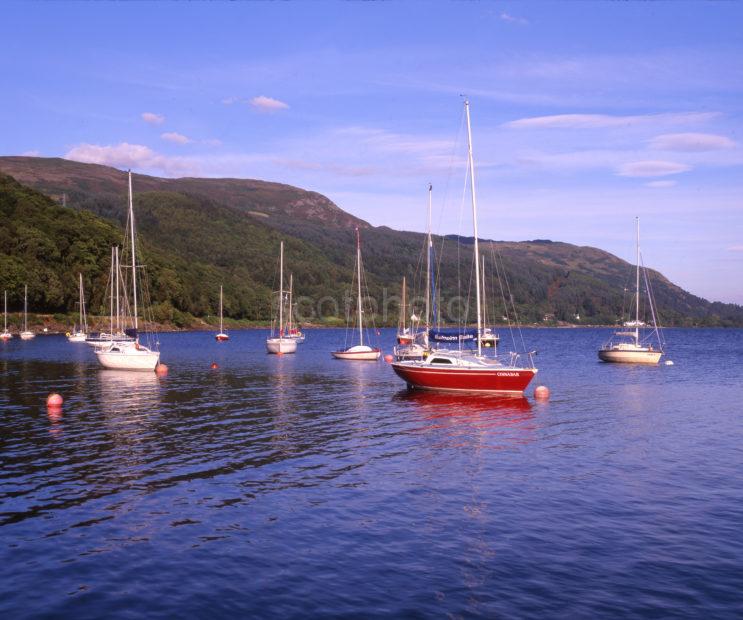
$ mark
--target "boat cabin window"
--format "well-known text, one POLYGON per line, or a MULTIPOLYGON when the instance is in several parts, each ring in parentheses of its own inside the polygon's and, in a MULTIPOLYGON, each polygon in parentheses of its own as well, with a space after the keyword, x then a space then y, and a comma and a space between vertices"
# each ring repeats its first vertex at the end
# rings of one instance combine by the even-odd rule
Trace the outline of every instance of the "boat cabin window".
POLYGON ((452 364, 451 360, 447 358, 432 358, 430 362, 432 364, 452 364))

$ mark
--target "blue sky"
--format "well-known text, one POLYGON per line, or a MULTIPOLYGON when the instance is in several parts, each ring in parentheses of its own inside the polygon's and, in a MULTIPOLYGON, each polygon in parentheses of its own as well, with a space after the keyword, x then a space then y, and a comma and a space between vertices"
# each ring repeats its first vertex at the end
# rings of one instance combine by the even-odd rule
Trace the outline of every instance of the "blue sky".
POLYGON ((550 239, 599 247, 632 261, 634 215, 641 216, 645 262, 691 292, 710 299, 743 303, 743 4, 732 2, 404 2, 172 3, 112 2, 104 3, 5 3, 0 48, 0 154, 34 154, 97 162, 160 176, 225 176, 271 180, 322 192, 344 209, 375 224, 410 230, 424 230, 428 182, 434 183, 434 232, 470 234, 471 224, 461 196, 464 180, 461 93, 471 100, 481 236, 503 240, 550 239))

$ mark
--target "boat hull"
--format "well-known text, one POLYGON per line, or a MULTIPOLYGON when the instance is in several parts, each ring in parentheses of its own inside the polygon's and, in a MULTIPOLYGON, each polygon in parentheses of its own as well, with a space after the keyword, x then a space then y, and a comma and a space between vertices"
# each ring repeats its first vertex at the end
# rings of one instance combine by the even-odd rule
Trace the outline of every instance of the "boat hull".
POLYGON ((23 340, 29 340, 34 338, 36 335, 32 332, 21 332, 19 337, 23 340))
POLYGON ((216 341, 221 342, 227 341, 229 340, 229 336, 228 335, 223 333, 220 333, 215 336, 216 341))
POLYGON ((104 368, 118 370, 150 371, 154 371, 159 361, 160 353, 157 351, 152 351, 144 347, 137 348, 132 345, 127 346, 113 346, 107 349, 101 349, 94 351, 97 357, 99 362, 104 368))
POLYGON ((87 336, 87 334, 83 333, 74 333, 67 336, 68 341, 71 342, 78 343, 82 342, 86 342, 87 336))
POLYGON ((287 338, 270 338, 266 340, 267 352, 271 354, 280 354, 295 353, 296 351, 297 344, 296 340, 287 338))
POLYGON ((0 339, 3 340, 8 340, 12 339, 13 335, 9 332, 4 332, 0 334, 0 339))
POLYGON ((653 365, 658 364, 663 352, 659 351, 637 351, 627 350, 603 349, 598 351, 598 356, 602 361, 612 363, 644 364, 653 365))
POLYGON ((471 368, 444 368, 431 366, 399 363, 393 363, 392 367, 395 373, 406 382, 409 388, 436 391, 497 393, 508 394, 522 394, 538 371, 536 369, 508 368, 485 368, 481 369, 471 368))
POLYGON ((374 361, 378 360, 381 354, 381 350, 374 347, 373 349, 356 351, 352 350, 347 350, 333 351, 331 355, 337 359, 355 361, 374 361))

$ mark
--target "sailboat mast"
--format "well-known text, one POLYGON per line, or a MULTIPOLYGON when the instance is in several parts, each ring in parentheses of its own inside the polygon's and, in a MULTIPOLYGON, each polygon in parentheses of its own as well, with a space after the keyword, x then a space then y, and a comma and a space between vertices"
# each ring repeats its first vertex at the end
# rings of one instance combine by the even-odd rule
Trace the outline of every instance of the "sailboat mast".
POLYGON ((361 303, 362 303, 361 290, 361 262, 360 239, 360 235, 358 227, 356 227, 357 245, 357 274, 358 288, 357 309, 358 313, 359 335, 360 339, 359 344, 363 346, 362 308, 361 303))
POLYGON ((280 285, 279 308, 279 338, 283 337, 283 249, 284 245, 282 240, 280 243, 280 285))
POLYGON ((474 240, 474 252, 476 291, 477 317, 477 356, 482 355, 481 342, 482 323, 481 310, 480 269, 479 258, 478 232, 477 211, 475 183, 475 177, 473 155, 469 102, 465 99, 465 104, 468 138, 468 156, 470 173, 473 220, 474 240))
POLYGON ((4 293, 4 331, 7 332, 7 290, 5 290, 4 293))
POLYGON ((87 314, 85 306, 85 301, 84 290, 82 282, 82 277, 81 279, 81 293, 82 313, 83 327, 83 331, 87 334, 88 329, 87 322, 87 314))
POLYGON ((110 279, 111 285, 110 308, 110 334, 114 334, 114 295, 115 297, 114 289, 116 277, 116 270, 115 249, 113 246, 111 249, 111 260, 110 279))
POLYGON ((80 306, 79 309, 80 329, 83 330, 83 290, 82 275, 83 274, 79 273, 79 298, 80 296, 79 302, 80 306))
POLYGON ((404 275, 402 286, 402 293, 401 316, 401 323, 402 333, 405 333, 406 325, 406 278, 404 275))
POLYGON ((220 285, 220 333, 223 333, 223 285, 220 285))
POLYGON ((486 286, 485 263, 485 254, 482 257, 482 291, 483 323, 485 328, 489 327, 488 326, 487 310, 486 295, 486 286))
POLYGON ((427 232, 426 257, 426 315, 425 317, 426 331, 430 329, 431 282, 431 264, 432 242, 431 238, 432 184, 429 183, 428 218, 427 232))
POLYGON ((288 313, 288 326, 287 331, 290 332, 293 326, 292 320, 293 314, 292 310, 293 298, 292 300, 293 294, 293 274, 290 272, 289 294, 288 313))
POLYGON ((640 238, 639 217, 636 217, 636 308, 635 331, 635 344, 639 345, 639 311, 640 299, 639 301, 640 293, 640 238))
POLYGON ((27 322, 27 285, 26 283, 24 290, 24 331, 28 331, 27 322))
POLYGON ((116 291, 115 294, 115 311, 116 323, 115 325, 117 334, 121 332, 120 292, 121 285, 120 284, 120 277, 119 250, 118 246, 115 246, 114 251, 114 275, 116 291))
POLYGON ((131 248, 133 296, 134 329, 138 331, 137 287, 136 261, 135 250, 135 225, 133 207, 131 171, 129 170, 128 174, 129 196, 129 214, 131 225, 131 248))

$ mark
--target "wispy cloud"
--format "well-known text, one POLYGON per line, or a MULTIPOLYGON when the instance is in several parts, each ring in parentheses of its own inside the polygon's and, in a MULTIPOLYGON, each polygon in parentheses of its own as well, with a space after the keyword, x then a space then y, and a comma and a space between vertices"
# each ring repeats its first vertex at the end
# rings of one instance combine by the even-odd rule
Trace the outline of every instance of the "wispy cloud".
POLYGON ((41 156, 41 152, 37 150, 30 150, 22 153, 22 156, 31 157, 37 157, 41 156))
POLYGON ((512 23, 523 25, 528 25, 529 22, 525 18, 514 16, 504 11, 500 13, 499 18, 500 20, 512 23))
POLYGON ((111 166, 119 168, 130 168, 155 172, 160 172, 168 176, 174 176, 188 174, 198 174, 199 168, 193 160, 162 155, 143 145, 124 143, 113 145, 100 145, 84 143, 75 146, 66 153, 64 158, 85 163, 93 163, 111 166))
POLYGON ((662 188, 673 187, 678 183, 674 180, 660 180, 658 181, 654 181, 646 183, 645 184, 646 187, 655 188, 662 188))
POLYGON ((183 145, 190 143, 193 141, 185 135, 175 132, 166 132, 161 134, 161 139, 170 142, 183 145))
POLYGON ((735 245, 727 248, 728 251, 735 252, 743 252, 743 245, 735 245))
POLYGON ((695 124, 707 122, 720 115, 714 112, 689 112, 687 113, 666 113, 646 115, 616 115, 594 114, 567 114, 533 117, 519 119, 505 123, 505 127, 520 129, 539 128, 586 129, 635 126, 642 125, 654 125, 695 124))
POLYGON ((259 110, 271 112, 290 108, 288 104, 279 100, 265 96, 258 96, 250 99, 250 105, 259 110))
POLYGON ((666 134, 655 137, 649 143, 650 148, 657 150, 692 152, 696 152, 731 149, 735 147, 736 143, 731 139, 725 136, 713 134, 699 133, 676 133, 674 134, 666 134))
POLYGON ((639 161, 622 164, 617 171, 617 175, 629 177, 653 177, 677 174, 688 171, 692 168, 685 164, 675 162, 656 160, 648 160, 646 161, 639 161))
POLYGON ((165 122, 165 116, 163 115, 151 112, 145 112, 141 114, 142 121, 143 119, 147 124, 159 125, 165 122))
POLYGON ((385 153, 394 152, 406 154, 413 154, 430 155, 447 153, 451 151, 454 143, 450 140, 436 139, 396 133, 382 129, 354 126, 350 126, 335 130, 334 135, 345 138, 349 138, 357 143, 361 143, 377 151, 385 153))

